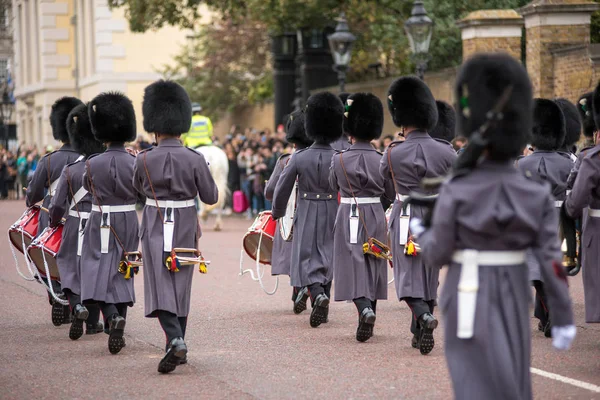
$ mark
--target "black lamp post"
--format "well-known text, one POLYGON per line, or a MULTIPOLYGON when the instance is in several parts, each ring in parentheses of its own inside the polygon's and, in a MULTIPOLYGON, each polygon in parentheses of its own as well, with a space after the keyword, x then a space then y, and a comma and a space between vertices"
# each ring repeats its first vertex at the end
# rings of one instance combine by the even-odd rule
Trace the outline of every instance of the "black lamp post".
POLYGON ((0 105, 0 120, 2 124, 2 131, 4 142, 4 148, 8 149, 9 136, 8 127, 9 123, 10 123, 14 107, 14 103, 11 101, 10 96, 8 92, 5 87, 2 97, 2 102, 0 105))
POLYGON ((350 63, 351 57, 351 49, 356 38, 349 30, 348 24, 344 13, 342 12, 337 20, 338 22, 334 33, 328 36, 328 40, 331 52, 334 62, 334 68, 338 73, 338 79, 340 87, 340 92, 344 92, 346 76, 346 72, 350 63))
POLYGON ((410 18, 405 22, 404 27, 411 49, 413 56, 413 60, 416 66, 416 72, 418 77, 423 80, 425 71, 427 67, 427 63, 430 57, 428 53, 433 30, 433 21, 428 17, 422 1, 416 0, 413 5, 410 18))

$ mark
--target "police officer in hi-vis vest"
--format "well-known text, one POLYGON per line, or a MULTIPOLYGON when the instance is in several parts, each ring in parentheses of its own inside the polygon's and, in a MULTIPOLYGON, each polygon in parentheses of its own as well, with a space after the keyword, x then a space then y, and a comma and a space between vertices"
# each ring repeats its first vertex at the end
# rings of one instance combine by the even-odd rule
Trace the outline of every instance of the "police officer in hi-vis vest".
POLYGON ((197 103, 192 103, 192 111, 193 115, 190 129, 188 133, 182 135, 182 140, 184 145, 191 148, 195 148, 203 146, 208 146, 213 144, 212 140, 213 130, 212 122, 208 117, 201 115, 202 107, 197 103))

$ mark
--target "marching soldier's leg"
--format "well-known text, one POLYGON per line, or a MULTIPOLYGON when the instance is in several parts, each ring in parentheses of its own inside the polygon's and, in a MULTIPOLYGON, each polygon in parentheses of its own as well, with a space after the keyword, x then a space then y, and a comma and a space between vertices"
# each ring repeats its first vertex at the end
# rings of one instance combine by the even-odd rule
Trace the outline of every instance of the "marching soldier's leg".
POLYGON ((438 322, 434 317, 432 313, 432 305, 420 298, 403 298, 411 309, 413 316, 411 324, 411 332, 413 333, 412 346, 420 349, 421 354, 425 355, 431 352, 434 346, 433 330, 437 328, 438 322))
POLYGON ((83 334, 83 324, 89 316, 89 312, 87 308, 81 304, 81 299, 79 295, 74 293, 67 289, 65 289, 65 294, 69 302, 69 303, 73 317, 73 320, 69 332, 69 338, 73 340, 79 339, 83 334))
POLYGON ((358 325, 356 333, 356 339, 360 342, 364 342, 368 340, 372 335, 374 324, 376 319, 375 314, 372 308, 372 301, 364 297, 362 297, 353 300, 353 301, 357 308, 359 317, 358 325))
POLYGON ((328 315, 329 297, 325 293, 325 285, 319 283, 315 283, 308 286, 312 304, 312 310, 310 319, 310 323, 311 327, 315 328, 322 324, 326 319, 328 315))
POLYGON ((109 331, 108 347, 111 354, 118 354, 124 346, 123 335, 126 322, 124 317, 120 315, 117 305, 101 302, 100 307, 105 318, 105 323, 109 331))
MULTIPOLYGON (((188 317, 178 317, 178 318, 181 328, 183 336, 182 335, 183 339, 185 339, 187 324, 188 317)), ((180 365, 183 364, 187 364, 187 353, 180 361, 180 365)))
POLYGON ((158 372, 167 373, 174 371, 181 361, 187 355, 187 348, 183 339, 183 332, 181 323, 176 315, 167 311, 161 310, 158 313, 158 318, 162 328, 165 333, 167 341, 166 349, 166 353, 162 360, 159 363, 158 368, 158 372))
POLYGON ((100 317, 100 307, 96 304, 91 304, 87 306, 87 308, 89 313, 88 318, 86 322, 86 334, 95 334, 103 332, 103 324, 99 321, 100 317))
POLYGON ((543 283, 540 280, 532 281, 536 291, 535 305, 534 312, 534 317, 538 318, 540 322, 537 328, 544 332, 545 337, 551 337, 551 322, 549 316, 548 305, 543 283))
POLYGON ((306 310, 307 306, 307 302, 309 297, 309 291, 307 287, 294 287, 295 296, 293 296, 294 306, 294 310, 293 308, 295 314, 299 314, 306 310))
MULTIPOLYGON (((332 281, 329 282, 329 283, 324 286, 324 292, 326 296, 330 299, 331 299, 331 293, 332 281)), ((323 323, 327 323, 329 322, 328 317, 329 311, 329 307, 327 307, 326 310, 325 317, 325 321, 324 319, 323 323)))

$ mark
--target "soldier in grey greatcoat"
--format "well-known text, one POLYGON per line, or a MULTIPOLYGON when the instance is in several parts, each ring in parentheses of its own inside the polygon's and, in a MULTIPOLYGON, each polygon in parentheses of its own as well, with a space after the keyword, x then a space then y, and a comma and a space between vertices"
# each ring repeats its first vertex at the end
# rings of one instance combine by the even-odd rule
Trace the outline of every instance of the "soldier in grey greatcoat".
POLYGON ((333 230, 338 206, 337 193, 329 184, 329 168, 334 151, 329 144, 341 137, 344 109, 341 100, 336 96, 328 92, 314 94, 308 99, 305 111, 305 126, 307 136, 315 142, 312 146, 294 153, 290 158, 279 179, 274 194, 272 216, 277 219, 285 215, 286 207, 294 185, 298 182, 298 194, 297 209, 293 225, 292 256, 290 270, 291 286, 305 288, 297 295, 295 307, 306 302, 309 295, 312 301, 312 310, 310 318, 310 326, 317 327, 328 320, 331 284, 333 277, 333 230))
MULTIPOLYGON (((166 353, 158 365, 158 372, 171 373, 179 364, 187 361, 187 347, 184 341, 190 307, 192 281, 197 265, 181 265, 177 269, 167 268, 167 259, 176 255, 175 249, 197 249, 201 233, 195 206, 195 198, 199 195, 202 202, 211 205, 218 201, 218 191, 205 159, 202 154, 183 146, 179 136, 189 131, 192 116, 190 100, 185 90, 176 82, 160 80, 146 87, 142 106, 144 130, 156 136, 157 147, 151 148, 138 154, 133 175, 133 186, 146 200, 140 231, 144 264, 144 283, 145 315, 149 318, 157 318, 166 336, 166 353)), ((179 254, 189 257, 195 254, 179 254)))
MULTIPOLYGON (((600 244, 598 237, 600 230, 600 146, 596 146, 588 151, 582 162, 572 189, 565 202, 566 211, 572 217, 578 217, 587 209, 587 217, 584 222, 581 238, 582 242, 582 263, 585 304, 585 318, 587 323, 600 323, 600 244)), ((596 136, 600 130, 600 83, 593 93, 592 104, 586 104, 592 108, 596 127, 596 136)))
POLYGON ((568 291, 567 279, 561 264, 562 259, 558 234, 558 214, 548 184, 528 178, 514 167, 514 160, 528 143, 532 113, 532 89, 526 71, 518 61, 506 54, 479 54, 464 63, 457 79, 456 88, 458 131, 470 138, 471 147, 476 141, 481 153, 473 156, 473 168, 456 171, 451 179, 443 183, 433 213, 431 227, 418 237, 426 263, 433 265, 449 265, 440 303, 445 320, 445 352, 456 399, 531 399, 531 343, 529 312, 530 287, 525 252, 531 248, 540 265, 550 309, 554 347, 567 349, 576 334, 568 291), (489 114, 492 118, 491 126, 483 134, 475 133, 487 120, 489 114), (501 96, 509 92, 508 100, 498 113, 491 111, 502 105, 501 96))
POLYGON ((74 150, 81 155, 78 160, 66 166, 62 171, 57 188, 49 207, 50 226, 54 227, 59 225, 65 217, 61 246, 56 256, 56 260, 60 274, 62 289, 69 303, 73 317, 73 321, 70 328, 69 337, 75 341, 83 335, 83 323, 86 322, 86 334, 95 334, 103 331, 103 325, 99 321, 100 310, 97 304, 92 304, 86 307, 81 304, 80 263, 83 246, 83 233, 92 207, 92 196, 83 187, 83 176, 85 169, 85 160, 91 155, 101 153, 105 150, 104 145, 96 140, 92 132, 86 105, 82 104, 77 106, 70 112, 66 121, 70 142, 74 150))
POLYGON ((457 156, 451 145, 444 140, 432 138, 427 132, 435 127, 438 120, 437 106, 431 92, 424 82, 416 77, 401 77, 390 86, 388 93, 388 105, 395 124, 404 132, 405 140, 393 142, 386 150, 381 160, 380 171, 382 176, 394 184, 396 191, 396 197, 389 223, 393 260, 394 277, 398 299, 407 303, 413 314, 410 328, 413 336, 411 345, 424 355, 430 353, 434 346, 433 330, 437 327, 438 322, 433 315, 437 294, 439 271, 442 264, 426 265, 422 257, 414 246, 409 227, 409 220, 414 217, 422 218, 426 208, 414 204, 404 208, 404 200, 411 191, 416 191, 426 194, 436 194, 420 188, 420 183, 423 178, 437 177, 446 174, 457 156))
MULTIPOLYGON (((290 268, 292 249, 292 242, 285 241, 279 232, 279 225, 280 221, 277 221, 277 225, 272 252, 271 275, 290 275, 290 268)), ((295 151, 301 150, 310 146, 314 142, 306 136, 304 125, 305 121, 303 111, 299 110, 290 114, 286 128, 286 141, 294 145, 295 151)), ((265 199, 272 201, 276 186, 280 176, 285 166, 289 161, 291 154, 283 154, 279 159, 271 176, 265 186, 265 199)), ((306 292, 299 287, 293 287, 292 295, 293 307, 295 313, 300 313, 306 309, 306 301, 301 304, 296 304, 296 300, 299 292, 306 292)))
POLYGON ((349 136, 353 143, 350 148, 333 156, 329 176, 331 187, 341 192, 341 203, 338 209, 335 226, 333 259, 336 301, 353 301, 357 308, 358 314, 357 340, 363 342, 372 337, 374 324, 376 319, 376 305, 378 299, 387 299, 387 259, 364 254, 363 246, 371 237, 387 244, 387 225, 381 197, 385 196, 389 199, 388 204, 394 197, 394 190, 392 180, 384 180, 379 171, 379 167, 382 155, 370 145, 370 141, 380 138, 383 127, 383 106, 377 97, 369 93, 356 93, 347 98, 345 118, 349 136))
MULTIPOLYGON (((566 197, 567 181, 573 163, 569 155, 558 151, 563 144, 566 134, 566 127, 564 115, 558 105, 552 100, 538 98, 534 100, 532 136, 530 143, 534 149, 533 153, 521 159, 516 163, 519 170, 528 175, 534 176, 538 180, 549 182, 557 214, 559 214, 561 206, 566 197)), ((549 307, 539 263, 531 250, 527 254, 530 279, 536 291, 534 316, 539 320, 539 330, 543 331, 546 337, 551 337, 551 322, 549 318, 549 307)))
MULTIPOLYGON (((64 166, 74 161, 80 156, 72 147, 70 143, 66 123, 69 112, 78 105, 83 104, 79 99, 72 97, 61 97, 51 107, 50 122, 54 139, 64 144, 61 148, 42 157, 39 161, 33 176, 27 187, 26 194, 26 206, 30 207, 43 200, 39 221, 37 235, 39 236, 48 225, 49 219, 47 212, 52 197, 55 193, 64 166)), ((64 306, 54 300, 48 292, 48 298, 52 308, 51 316, 53 324, 57 326, 70 321, 70 311, 68 306, 64 306)), ((60 283, 56 281, 50 281, 45 278, 40 278, 47 284, 52 284, 55 293, 62 297, 60 283)))
MULTIPOLYGON (((348 134, 348 127, 347 122, 348 121, 344 120, 343 125, 343 132, 341 137, 331 143, 331 147, 338 152, 348 149, 350 146, 348 134)), ((338 95, 343 104, 346 104, 346 100, 350 95, 350 93, 343 92, 338 95)))
POLYGON ((137 193, 132 185, 133 172, 135 157, 126 150, 124 144, 136 139, 136 125, 134 108, 130 100, 125 95, 115 92, 107 92, 96 96, 88 105, 88 113, 94 137, 107 146, 106 152, 87 158, 82 187, 92 195, 92 209, 84 231, 83 249, 81 259, 81 298, 84 304, 98 303, 104 316, 105 321, 104 325, 109 334, 108 347, 111 354, 117 354, 125 345, 123 336, 126 320, 127 308, 135 304, 134 275, 127 266, 127 254, 138 250, 138 220, 136 210, 137 193))

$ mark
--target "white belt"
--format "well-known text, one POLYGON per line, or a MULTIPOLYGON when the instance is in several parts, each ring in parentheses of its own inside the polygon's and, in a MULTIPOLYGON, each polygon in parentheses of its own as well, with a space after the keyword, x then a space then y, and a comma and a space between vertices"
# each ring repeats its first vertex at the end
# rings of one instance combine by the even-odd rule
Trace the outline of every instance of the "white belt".
POLYGON ((69 210, 68 215, 74 217, 84 219, 89 219, 90 213, 88 212, 79 212, 79 213, 75 210, 69 210))
POLYGON ((78 231, 77 256, 81 256, 82 252, 82 246, 84 235, 84 229, 88 219, 89 219, 90 213, 88 212, 79 212, 79 213, 75 210, 69 210, 68 215, 77 218, 79 218, 78 231))
POLYGON ((111 205, 113 206, 106 205, 102 206, 102 211, 98 205, 92 205, 92 212, 102 212, 100 225, 101 239, 101 253, 107 254, 109 249, 110 225, 110 214, 135 211, 137 206, 134 203, 129 205, 111 205))
POLYGON ((175 219, 174 209, 179 208, 195 207, 195 199, 181 201, 171 200, 156 200, 148 198, 146 200, 146 205, 149 206, 156 207, 158 202, 159 208, 164 208, 163 221, 163 252, 171 252, 173 248, 173 242, 175 219))
POLYGON ((474 324, 477 301, 477 295, 479 287, 479 266, 507 266, 523 264, 526 260, 526 256, 524 251, 488 251, 466 250, 460 250, 453 253, 452 261, 461 265, 460 279, 458 285, 458 306, 457 337, 461 339, 468 339, 473 337, 474 324))
POLYGON ((588 208, 588 216, 597 218, 600 217, 600 209, 596 209, 588 208))
POLYGON ((562 207, 563 203, 563 201, 554 201, 554 205, 557 209, 558 208, 562 207))
POLYGON ((92 205, 92 212, 102 212, 103 214, 110 213, 128 212, 135 211, 136 209, 136 204, 133 204, 129 205, 114 205, 110 206, 106 205, 102 206, 102 210, 98 205, 92 205))
POLYGON ((407 195, 397 194, 396 197, 397 200, 401 202, 403 202, 407 199, 408 199, 409 196, 407 195))
POLYGON ((88 192, 82 185, 74 195, 72 200, 70 204, 70 209, 73 209, 77 203, 78 204, 88 193, 88 192))
POLYGON ((157 201, 153 199, 147 198, 145 205, 150 206, 156 207, 158 201, 158 207, 163 208, 185 208, 195 206, 195 199, 179 201, 171 200, 159 200, 157 201))
POLYGON ((59 183, 60 179, 56 179, 55 181, 51 182, 49 188, 48 192, 51 197, 54 196, 59 183))
POLYGON ((349 197, 341 197, 340 203, 343 204, 376 204, 381 202, 381 199, 378 197, 359 197, 355 198, 349 197))

